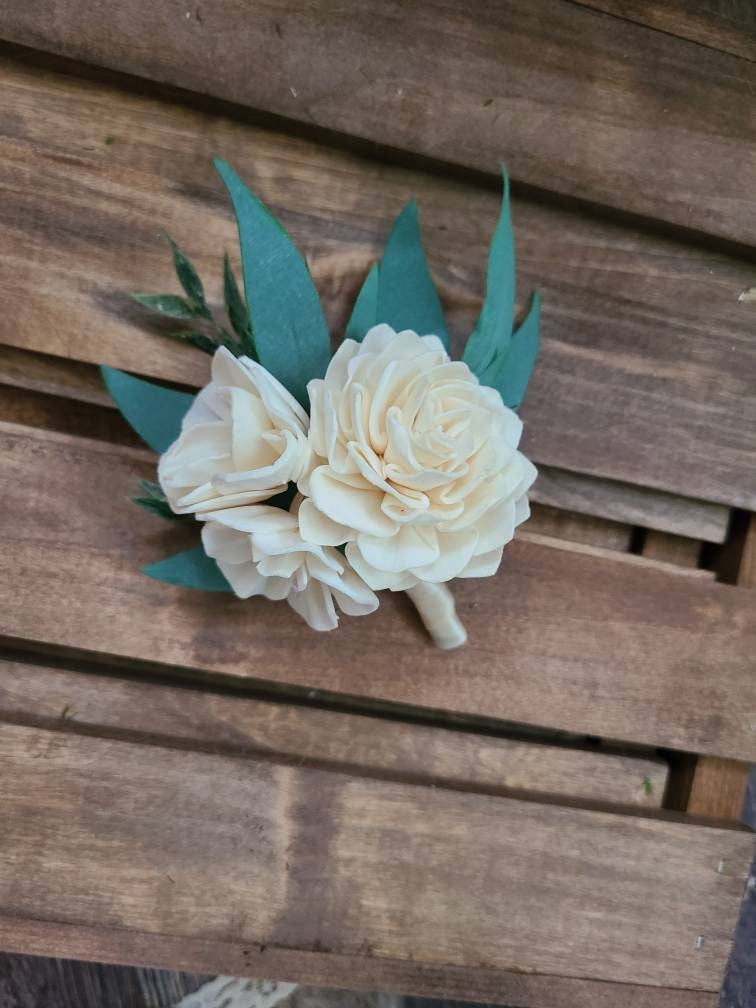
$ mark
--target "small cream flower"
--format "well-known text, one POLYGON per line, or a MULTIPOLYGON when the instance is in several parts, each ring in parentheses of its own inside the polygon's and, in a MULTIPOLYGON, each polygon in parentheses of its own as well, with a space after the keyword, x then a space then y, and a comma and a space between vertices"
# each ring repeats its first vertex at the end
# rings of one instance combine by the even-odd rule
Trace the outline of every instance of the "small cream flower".
POLYGON ((308 417, 290 393, 262 366, 246 357, 236 358, 222 346, 213 356, 211 381, 198 395, 183 421, 181 435, 159 460, 158 475, 160 484, 174 512, 204 514, 219 509, 259 502, 285 490, 290 482, 296 482, 306 472, 311 456, 307 437, 308 417))
POLYGON ((291 512, 265 505, 241 506, 213 512, 207 519, 202 531, 204 551, 215 560, 237 596, 244 599, 258 594, 274 600, 286 599, 291 607, 315 630, 324 631, 336 628, 339 622, 334 603, 347 615, 365 615, 378 608, 378 599, 355 572, 341 553, 333 547, 323 547, 302 541, 297 517, 298 499, 291 512))
POLYGON ((320 546, 347 543, 346 556, 371 589, 408 589, 421 582, 444 582, 455 577, 483 577, 496 572, 504 545, 512 539, 515 527, 530 515, 526 493, 537 473, 532 464, 517 450, 523 424, 495 390, 481 385, 465 363, 451 361, 438 338, 378 325, 360 343, 345 339, 332 359, 325 377, 308 383, 311 406, 310 442, 316 455, 315 468, 304 475, 298 486, 306 496, 299 513, 302 536, 320 546))

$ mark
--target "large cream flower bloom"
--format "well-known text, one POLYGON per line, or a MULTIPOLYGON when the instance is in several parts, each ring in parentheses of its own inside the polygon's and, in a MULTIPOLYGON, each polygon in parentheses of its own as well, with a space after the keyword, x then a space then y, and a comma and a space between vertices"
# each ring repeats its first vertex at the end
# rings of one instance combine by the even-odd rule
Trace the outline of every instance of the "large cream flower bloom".
POLYGON ((259 502, 285 490, 290 482, 296 482, 306 472, 311 456, 307 435, 308 417, 292 395, 262 366, 246 357, 237 358, 222 346, 213 356, 211 381, 199 393, 184 419, 180 436, 162 456, 158 468, 158 479, 174 512, 205 514, 217 509, 259 502))
POLYGON ((302 540, 297 516, 299 498, 289 512, 277 507, 262 505, 241 506, 215 511, 207 519, 201 532, 205 552, 215 560, 237 596, 244 599, 258 594, 274 600, 286 599, 291 607, 315 630, 324 631, 336 628, 339 622, 334 603, 347 615, 366 615, 378 608, 378 599, 351 567, 343 555, 333 547, 322 547, 302 540))
POLYGON ((376 325, 361 343, 346 339, 331 360, 325 378, 311 381, 308 386, 311 403, 310 439, 317 465, 298 482, 306 497, 299 514, 302 538, 320 545, 346 544, 346 558, 372 589, 408 590, 420 582, 444 582, 454 577, 484 577, 497 571, 504 545, 512 539, 516 526, 530 515, 526 493, 537 473, 533 466, 517 449, 523 425, 515 413, 504 405, 498 391, 481 385, 465 363, 451 361, 438 338, 376 325))

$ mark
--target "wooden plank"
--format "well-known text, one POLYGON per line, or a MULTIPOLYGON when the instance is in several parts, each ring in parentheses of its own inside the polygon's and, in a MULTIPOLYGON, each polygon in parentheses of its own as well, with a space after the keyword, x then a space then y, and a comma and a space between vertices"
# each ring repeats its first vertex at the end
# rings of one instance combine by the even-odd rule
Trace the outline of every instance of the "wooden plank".
POLYGON ((348 773, 389 775, 394 779, 500 792, 516 790, 659 808, 666 784, 667 766, 661 760, 554 746, 289 704, 185 688, 174 688, 39 664, 0 659, 0 720, 21 719, 24 723, 92 729, 122 737, 189 743, 216 751, 343 770, 348 773))
POLYGON ((531 499, 539 504, 567 509, 583 514, 600 517, 710 542, 723 543, 726 537, 730 518, 730 510, 723 506, 664 493, 641 486, 599 479, 576 472, 540 465, 538 480, 530 492, 531 499))
POLYGON ((62 433, 88 437, 134 447, 144 444, 118 412, 112 409, 57 396, 47 395, 11 386, 0 385, 0 421, 54 430, 62 433))
POLYGON ((642 550, 643 556, 691 569, 697 569, 701 548, 701 543, 695 539, 661 533, 650 530, 646 532, 642 550))
MULTIPOLYGON (((741 819, 751 769, 749 763, 701 756, 697 761, 692 783, 688 809, 691 813, 737 821, 741 819)), ((756 589, 756 519, 751 516, 745 538, 738 576, 738 584, 747 589, 756 589)), ((751 715, 756 721, 756 710, 751 710, 751 715)))
POLYGON ((756 60, 756 9, 750 0, 696 0, 695 4, 687 0, 579 0, 582 4, 712 48, 718 49, 752 61, 756 60))
POLYGON ((720 996, 712 992, 662 988, 488 969, 362 958, 331 953, 301 951, 247 943, 228 938, 221 942, 119 930, 105 926, 89 927, 4 916, 0 915, 0 946, 36 955, 54 954, 115 963, 127 961, 171 968, 200 969, 225 974, 292 977, 321 988, 330 985, 346 989, 401 991, 422 996, 459 998, 491 1002, 503 999, 522 1008, 717 1008, 720 996))
POLYGON ((186 546, 194 525, 177 530, 128 503, 137 478, 150 475, 148 453, 6 425, 0 444, 0 477, 7 488, 5 512, 12 516, 3 545, 0 630, 6 637, 121 658, 139 659, 248 681, 260 679, 325 691, 522 722, 653 745, 743 759, 756 756, 756 682, 751 664, 756 642, 756 615, 748 592, 732 587, 634 564, 523 542, 511 544, 499 575, 483 583, 462 581, 454 585, 458 611, 469 632, 470 644, 456 652, 441 653, 425 639, 412 606, 402 594, 383 593, 381 608, 369 618, 345 619, 335 635, 311 633, 286 605, 199 593, 154 582, 139 573, 139 566, 186 546))
POLYGON ((750 763, 713 757, 699 757, 696 766, 687 808, 688 813, 724 820, 740 821, 742 813, 751 767, 750 763))
MULTIPOLYGON (((546 507, 573 511, 580 515, 652 528, 710 542, 724 542, 731 512, 724 506, 677 496, 646 488, 541 466, 537 483, 531 491, 531 499, 546 507)), ((0 385, 58 396, 87 404, 104 405, 114 410, 114 403, 104 388, 97 368, 93 365, 51 356, 0 344, 0 385)))
POLYGON ((528 524, 528 531, 576 542, 592 545, 607 549, 627 551, 630 546, 632 526, 600 518, 591 517, 572 512, 534 503, 531 507, 531 514, 528 524))
MULTIPOLYGON (((489 233, 498 212, 498 192, 387 165, 219 117, 4 61, 0 62, 7 116, 0 144, 4 207, 0 230, 0 293, 5 294, 0 340, 19 347, 196 384, 206 380, 207 358, 156 333, 151 316, 128 301, 127 290, 176 288, 161 228, 170 231, 198 264, 214 304, 220 303, 220 253, 237 244, 228 204, 210 166, 211 155, 224 152, 281 217, 311 259, 334 334, 341 332, 352 298, 393 217, 410 195, 421 197, 425 234, 456 337, 468 329, 478 309, 489 233)), ((539 464, 652 487, 692 498, 756 509, 756 469, 753 464, 756 399, 748 393, 756 378, 751 311, 732 294, 753 283, 753 266, 744 259, 531 198, 515 203, 521 292, 537 284, 544 293, 543 350, 525 406, 525 448, 539 464)))
POLYGON ((753 63, 561 0, 514 0, 506 5, 462 8, 437 0, 420 8, 393 3, 379 10, 318 5, 304 11, 280 0, 258 7, 225 0, 204 7, 199 17, 180 0, 132 0, 126 8, 98 0, 84 10, 78 3, 37 0, 32 5, 11 5, 2 22, 4 39, 200 92, 298 121, 494 174, 505 159, 515 180, 745 242, 751 241, 756 220, 751 194, 756 180, 756 143, 751 98, 756 72, 753 63))
POLYGON ((16 917, 152 933, 382 959, 529 971, 584 978, 712 991, 718 989, 750 863, 754 840, 747 833, 357 778, 326 772, 7 725, 0 727, 5 824, 0 879, 0 908, 16 917))
POLYGON ((667 574, 678 575, 682 574, 690 578, 707 581, 715 581, 715 572, 696 568, 678 566, 677 564, 636 554, 619 552, 612 549, 579 542, 570 541, 533 532, 526 526, 517 533, 520 542, 531 543, 602 559, 656 571, 667 574))

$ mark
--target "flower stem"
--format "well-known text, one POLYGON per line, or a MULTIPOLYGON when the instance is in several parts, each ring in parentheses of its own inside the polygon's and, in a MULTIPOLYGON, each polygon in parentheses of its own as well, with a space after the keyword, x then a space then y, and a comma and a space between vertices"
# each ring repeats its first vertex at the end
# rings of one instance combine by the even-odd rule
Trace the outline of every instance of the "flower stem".
POLYGON ((434 642, 441 649, 448 650, 456 648, 464 644, 467 639, 467 633, 456 613, 453 597, 446 585, 426 582, 419 582, 416 586, 406 590, 434 642))

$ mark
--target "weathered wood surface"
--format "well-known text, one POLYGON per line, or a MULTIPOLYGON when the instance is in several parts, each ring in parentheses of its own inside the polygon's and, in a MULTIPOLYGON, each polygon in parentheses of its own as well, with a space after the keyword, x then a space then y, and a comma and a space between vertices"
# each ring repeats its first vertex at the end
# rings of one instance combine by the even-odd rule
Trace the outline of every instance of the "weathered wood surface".
POLYGON ((588 544, 607 549, 626 551, 630 548, 633 529, 630 525, 609 520, 585 515, 531 502, 531 514, 526 528, 530 532, 560 538, 568 541, 588 544))
POLYGON ((703 756, 697 760, 687 811, 691 814, 710 817, 721 820, 739 821, 742 815, 744 802, 752 764, 740 761, 703 756))
MULTIPOLYGON (((237 244, 229 206, 210 164, 212 154, 225 154, 279 215, 310 258, 335 335, 340 332, 358 284, 387 234, 391 218, 411 195, 420 197, 427 245, 457 336, 474 320, 482 290, 487 244, 498 210, 498 192, 361 158, 300 139, 89 82, 23 67, 7 59, 0 61, 5 110, 0 141, 3 211, 0 223, 0 291, 4 296, 0 340, 14 346, 93 363, 105 362, 149 375, 198 384, 207 376, 206 356, 156 333, 154 319, 127 299, 128 290, 176 287, 161 229, 171 232, 199 266, 213 301, 218 302, 221 252, 237 244)), ((693 498, 756 509, 756 474, 751 433, 756 426, 756 357, 750 308, 736 299, 739 291, 753 282, 752 264, 728 254, 532 198, 515 201, 521 296, 537 284, 544 294, 543 351, 525 404, 525 449, 540 464, 647 486, 693 498)))
POLYGON ((719 987, 754 845, 749 833, 399 784, 299 768, 4 724, 0 729, 5 822, 0 867, 0 906, 5 916, 160 935, 246 943, 259 947, 474 968, 515 969, 584 978, 712 991, 719 987))
MULTIPOLYGON (((546 507, 571 511, 584 518, 641 526, 711 542, 724 542, 731 512, 724 506, 665 493, 647 488, 540 465, 537 483, 530 491, 531 500, 546 507)), ((13 415, 21 391, 62 401, 54 403, 44 399, 36 416, 32 415, 29 399, 25 422, 31 426, 43 426, 65 433, 74 433, 82 416, 91 424, 87 437, 102 437, 124 443, 128 426, 124 420, 116 430, 108 423, 91 421, 101 406, 106 406, 115 414, 115 405, 105 389, 96 366, 0 344, 0 419, 15 422, 13 415), (64 400, 76 401, 78 413, 72 425, 73 415, 65 405, 64 400)))
POLYGON ((649 531, 645 535, 642 551, 644 557, 674 564, 687 568, 696 569, 700 558, 701 544, 697 539, 649 531))
POLYGON ((247 755, 365 775, 376 774, 410 782, 420 781, 470 790, 543 792, 579 799, 660 807, 665 788, 668 767, 660 760, 549 745, 276 702, 270 702, 206 690, 170 687, 29 662, 0 659, 0 721, 15 721, 35 725, 95 730, 119 738, 134 738, 172 744, 181 743, 228 754, 247 755))
POLYGON ((540 465, 538 478, 528 495, 535 502, 592 516, 721 544, 726 538, 730 517, 730 510, 722 506, 652 490, 646 487, 596 478, 582 474, 540 465))
POLYGON ((440 0, 419 7, 393 2, 377 8, 350 5, 336 9, 325 0, 300 8, 280 0, 261 6, 231 0, 190 8, 181 0, 134 0, 126 7, 98 0, 84 7, 74 1, 35 0, 21 5, 5 0, 0 29, 2 38, 215 96, 318 127, 493 173, 505 159, 515 180, 745 242, 751 242, 756 218, 751 194, 756 183, 756 137, 752 96, 756 73, 753 62, 562 0, 523 0, 465 8, 440 0))
POLYGON ((659 560, 630 552, 623 553, 611 548, 593 545, 589 543, 568 540, 552 535, 546 535, 530 531, 526 527, 519 531, 517 537, 520 542, 535 544, 597 558, 667 574, 682 575, 706 581, 715 581, 715 573, 708 570, 684 566, 665 560, 659 560))
POLYGON ((756 6, 749 0, 696 0, 695 4, 687 0, 581 0, 582 4, 692 41, 711 48, 718 49, 756 62, 756 6))
POLYGON ((178 530, 128 503, 136 480, 151 473, 149 452, 6 425, 0 443, 0 478, 6 490, 5 509, 9 517, 2 559, 0 630, 6 637, 109 656, 137 659, 245 680, 262 679, 357 697, 368 697, 742 759, 756 756, 754 650, 756 646, 756 612, 747 591, 641 565, 583 556, 573 551, 516 541, 509 547, 500 573, 482 586, 470 580, 455 585, 456 604, 471 638, 466 648, 442 654, 425 639, 412 606, 401 593, 383 595, 381 608, 370 617, 344 620, 337 635, 309 632, 287 606, 200 593, 151 581, 139 572, 140 565, 184 547, 196 528, 193 523, 178 530))

